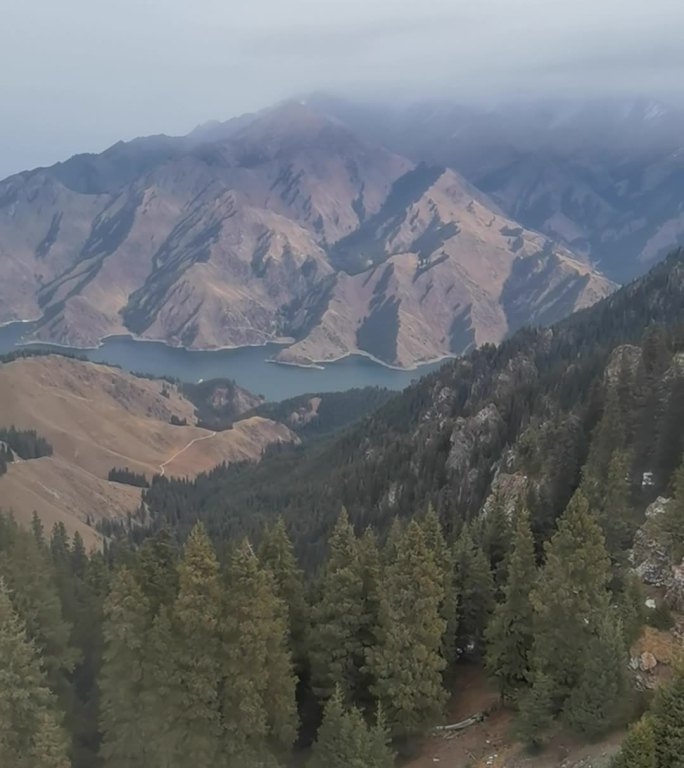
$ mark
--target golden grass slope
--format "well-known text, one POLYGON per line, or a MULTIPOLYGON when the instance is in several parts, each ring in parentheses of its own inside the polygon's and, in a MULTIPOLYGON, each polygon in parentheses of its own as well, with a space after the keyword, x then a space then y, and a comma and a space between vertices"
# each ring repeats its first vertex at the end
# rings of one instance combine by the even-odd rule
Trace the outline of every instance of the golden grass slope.
POLYGON ((111 467, 125 467, 149 477, 163 470, 166 475, 193 476, 219 463, 258 458, 269 443, 297 440, 285 425, 257 417, 238 422, 233 429, 218 433, 194 426, 193 405, 181 396, 176 387, 163 381, 139 378, 113 367, 53 355, 20 359, 0 365, 0 425, 35 430, 52 444, 55 453, 50 457, 11 464, 0 480, 0 508, 11 509, 20 521, 29 522, 34 509, 49 526, 60 519, 72 533, 78 529, 90 544, 97 544, 98 536, 91 525, 101 518, 125 516, 140 504, 140 490, 106 480, 111 467), (188 426, 171 426, 171 416, 187 420, 188 426))

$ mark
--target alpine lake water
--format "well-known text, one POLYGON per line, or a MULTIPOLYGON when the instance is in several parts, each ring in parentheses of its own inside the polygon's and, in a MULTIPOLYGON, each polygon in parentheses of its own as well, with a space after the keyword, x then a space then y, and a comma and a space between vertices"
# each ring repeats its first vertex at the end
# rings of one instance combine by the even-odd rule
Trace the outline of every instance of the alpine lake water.
POLYGON ((219 378, 229 378, 235 380, 237 384, 272 401, 278 401, 306 393, 340 391, 369 386, 383 387, 400 391, 417 378, 438 368, 444 361, 429 363, 412 370, 403 370, 386 367, 364 356, 355 355, 316 367, 303 367, 273 363, 273 359, 281 347, 275 344, 231 349, 202 351, 171 347, 162 342, 137 340, 127 336, 108 337, 96 348, 73 348, 42 343, 26 343, 25 339, 31 330, 31 323, 15 322, 0 327, 0 355, 23 348, 45 350, 82 356, 91 361, 116 365, 128 371, 161 377, 170 377, 189 382, 219 378))

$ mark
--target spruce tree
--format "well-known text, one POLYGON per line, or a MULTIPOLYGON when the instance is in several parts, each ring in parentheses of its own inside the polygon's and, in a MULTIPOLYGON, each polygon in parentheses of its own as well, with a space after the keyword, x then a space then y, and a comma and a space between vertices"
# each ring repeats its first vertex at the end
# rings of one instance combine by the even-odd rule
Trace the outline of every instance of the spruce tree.
POLYGON ((15 768, 70 768, 66 736, 62 729, 55 699, 50 691, 34 645, 28 637, 23 623, 13 606, 4 581, 0 578, 0 765, 15 768))
POLYGON ((538 672, 535 676, 533 687, 525 692, 521 697, 518 708, 518 714, 516 722, 516 729, 519 735, 527 745, 533 748, 538 748, 544 744, 547 736, 547 732, 554 722, 554 705, 553 700, 554 688, 553 681, 542 672, 538 672))
POLYGON ((301 669, 305 661, 306 640, 308 620, 308 607, 306 602, 303 575, 295 557, 293 546, 286 530, 284 521, 281 516, 272 527, 267 527, 262 538, 258 552, 260 563, 272 573, 277 596, 283 601, 287 609, 291 649, 297 667, 301 669))
POLYGON ((512 697, 518 689, 528 686, 531 682, 531 653, 534 639, 533 610, 530 596, 537 579, 534 545, 527 508, 521 507, 517 513, 515 534, 508 566, 508 580, 504 588, 503 600, 495 609, 486 631, 486 665, 489 675, 496 681, 503 699, 512 697))
POLYGON ((394 764, 394 756, 389 746, 389 735, 384 725, 382 716, 379 712, 375 725, 368 727, 359 709, 355 707, 346 708, 339 685, 326 703, 322 722, 318 732, 316 741, 312 748, 307 768, 391 768, 394 764))
POLYGON ((249 543, 245 541, 234 554, 229 568, 229 588, 222 634, 223 697, 222 710, 224 737, 223 754, 229 756, 231 765, 241 766, 269 759, 272 753, 286 756, 293 745, 297 733, 296 687, 288 638, 286 606, 277 595, 271 571, 262 569, 249 543))
POLYGON ((148 601, 152 615, 156 615, 162 605, 170 607, 177 596, 178 584, 177 553, 168 529, 163 527, 154 536, 145 540, 139 551, 136 564, 136 575, 148 601))
POLYGON ((34 641, 41 656, 51 689, 64 700, 67 695, 69 685, 67 677, 73 670, 79 654, 71 645, 72 626, 63 618, 63 607, 55 584, 56 576, 48 555, 32 535, 22 530, 16 530, 12 547, 0 555, 0 571, 12 593, 13 604, 24 622, 29 636, 34 641))
POLYGON ((480 547, 475 544, 469 528, 465 526, 454 547, 454 587, 457 598, 456 641, 456 648, 462 653, 469 651, 478 654, 484 651, 484 633, 495 605, 494 594, 494 583, 488 559, 480 547))
POLYGON ((606 547, 613 561, 624 566, 626 557, 626 551, 630 544, 634 534, 634 517, 630 500, 629 476, 630 458, 625 451, 614 451, 608 466, 606 480, 601 485, 601 495, 599 519, 604 535, 606 547))
POLYGON ((212 546, 202 525, 198 522, 192 530, 185 545, 182 559, 179 565, 179 592, 173 607, 174 675, 176 683, 172 694, 177 712, 186 713, 172 724, 174 741, 174 760, 179 766, 212 765, 216 760, 220 746, 219 687, 220 674, 219 645, 219 633, 221 614, 221 592, 218 563, 212 546))
POLYGON ((381 609, 381 596, 383 568, 379 549, 372 529, 367 528, 358 542, 359 559, 363 581, 363 609, 362 623, 359 636, 363 657, 361 673, 357 690, 356 703, 365 711, 369 711, 372 705, 372 697, 370 692, 373 681, 372 672, 366 663, 369 650, 376 644, 376 636, 381 609))
POLYGON ((627 656, 621 623, 610 612, 599 619, 596 633, 587 644, 577 684, 572 691, 564 705, 563 718, 572 729, 583 735, 594 738, 602 734, 623 721, 628 703, 629 685, 627 677, 627 656))
POLYGON ((404 737, 418 733, 439 716, 446 697, 442 684, 442 674, 446 663, 440 652, 446 623, 440 614, 440 607, 444 598, 444 576, 427 546, 421 526, 413 520, 399 543, 395 562, 387 567, 381 590, 382 599, 376 646, 368 651, 368 665, 374 680, 371 691, 382 707, 394 735, 404 737))
POLYGON ((426 512, 419 520, 428 549, 432 552, 438 567, 443 575, 443 587, 444 597, 440 606, 440 614, 445 623, 445 630, 442 643, 441 653, 447 664, 447 669, 451 668, 455 661, 456 657, 457 609, 457 599, 454 581, 454 568, 453 555, 445 539, 439 517, 430 503, 426 512))
POLYGON ((506 505, 503 493, 498 489, 494 494, 481 525, 480 544, 490 563, 490 568, 495 577, 495 581, 498 588, 502 587, 506 580, 507 560, 510 548, 510 544, 513 533, 511 521, 506 511, 506 505))
POLYGON ((684 662, 680 660, 675 667, 672 679, 666 684, 660 687, 656 695, 651 711, 657 764, 658 768, 681 768, 684 754, 684 662))
POLYGON ((651 717, 644 716, 631 727, 621 746, 619 753, 615 756, 611 763, 609 768, 659 768, 656 759, 656 748, 651 717))
POLYGON ((148 768, 185 768, 184 764, 178 762, 176 751, 177 740, 185 733, 185 702, 176 660, 178 655, 177 638, 172 624, 171 609, 162 605, 152 623, 145 649, 143 665, 143 689, 141 695, 141 706, 144 712, 144 727, 147 737, 148 768))
POLYGON ((311 612, 310 656, 313 691, 323 700, 331 696, 337 684, 353 701, 360 692, 364 654, 362 635, 364 623, 364 580, 357 539, 348 518, 346 510, 342 509, 330 538, 328 557, 318 585, 316 599, 311 612))
POLYGON ((532 655, 532 666, 535 676, 542 674, 551 681, 554 701, 558 712, 566 699, 577 685, 585 659, 585 651, 596 629, 598 621, 609 609, 609 597, 607 587, 610 575, 609 562, 601 530, 582 493, 578 489, 559 521, 557 531, 545 547, 546 559, 537 585, 532 594, 535 639, 532 655))
POLYGON ((149 603, 131 572, 123 567, 116 576, 104 605, 105 621, 103 630, 104 648, 99 684, 101 694, 100 707, 100 720, 102 739, 100 753, 106 768, 147 768, 149 763, 145 703, 145 684, 144 667, 150 617, 149 603))

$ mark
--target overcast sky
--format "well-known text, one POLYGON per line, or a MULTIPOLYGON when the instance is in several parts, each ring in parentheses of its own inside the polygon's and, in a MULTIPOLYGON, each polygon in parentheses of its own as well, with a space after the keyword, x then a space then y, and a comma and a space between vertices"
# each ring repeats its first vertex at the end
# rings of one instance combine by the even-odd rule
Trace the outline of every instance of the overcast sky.
POLYGON ((213 118, 222 119, 265 106, 280 99, 313 90, 399 99, 444 96, 455 99, 490 98, 499 94, 570 91, 676 94, 684 82, 684 1, 678 0, 302 0, 0 0, 0 105, 0 178, 17 170, 54 162, 80 151, 99 151, 118 140, 153 133, 185 133, 197 124, 213 118))

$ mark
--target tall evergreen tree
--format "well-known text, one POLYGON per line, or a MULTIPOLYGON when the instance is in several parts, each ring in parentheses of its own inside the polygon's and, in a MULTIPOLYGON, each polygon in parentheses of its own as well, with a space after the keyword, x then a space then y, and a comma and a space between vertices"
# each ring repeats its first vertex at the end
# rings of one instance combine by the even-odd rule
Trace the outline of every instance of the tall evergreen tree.
POLYGON ((441 653, 447 664, 447 670, 454 664, 456 657, 457 611, 457 598, 454 580, 454 569, 453 554, 445 539, 439 518, 433 506, 429 504, 425 514, 419 519, 428 549, 432 552, 436 563, 443 576, 443 591, 444 597, 440 606, 440 614, 445 623, 445 630, 442 643, 441 653))
POLYGON ((330 538, 328 558, 318 586, 318 592, 311 613, 310 657, 313 687, 317 695, 324 699, 332 695, 336 685, 340 685, 346 696, 355 699, 359 691, 364 663, 364 651, 361 636, 364 623, 364 580, 357 539, 348 518, 346 510, 342 509, 330 538))
POLYGON ((192 530, 187 540, 179 567, 179 592, 173 607, 174 670, 176 685, 173 691, 177 712, 186 713, 173 723, 175 764, 181 767, 197 765, 211 765, 215 763, 220 746, 219 687, 220 673, 219 648, 219 631, 221 615, 221 592, 218 563, 212 546, 202 525, 198 523, 192 530))
POLYGON ((615 756, 611 763, 611 768, 658 768, 656 760, 656 750, 652 722, 650 717, 644 716, 631 727, 621 746, 619 753, 615 756))
POLYGON ((551 681, 556 713, 578 683, 587 647, 596 628, 598 620, 609 611, 609 598, 607 587, 610 575, 609 562, 601 530, 582 493, 578 489, 558 524, 557 531, 545 547, 546 559, 540 578, 531 596, 535 612, 534 625, 535 638, 532 664, 535 675, 542 674, 551 681))
POLYGON ((367 726, 359 709, 355 707, 349 709, 345 707, 341 690, 338 686, 325 706, 323 719, 306 768, 391 768, 394 764, 394 756, 389 746, 389 736, 383 723, 382 716, 378 716, 375 726, 367 726))
POLYGON ((489 673, 497 682, 502 698, 509 698, 519 689, 531 684, 531 653, 534 639, 533 610, 530 595, 536 583, 537 575, 534 546, 527 509, 523 507, 518 509, 513 547, 508 564, 508 580, 504 588, 503 600, 495 609, 486 631, 486 666, 489 673))
POLYGON ((291 647, 296 666, 301 668, 304 663, 308 618, 308 607, 306 601, 303 575, 295 557, 293 545, 287 533, 284 521, 281 516, 273 526, 266 527, 258 551, 259 560, 273 575, 277 595, 284 603, 287 609, 291 647))
POLYGON ((494 594, 494 583, 488 559, 480 547, 474 543, 470 530, 465 527, 454 546, 454 585, 457 598, 456 647, 461 652, 471 651, 478 654, 484 651, 484 633, 495 605, 494 594))
POLYGON ((627 656, 621 623, 609 612, 598 620, 597 631, 586 646, 577 684, 570 694, 564 706, 563 716, 568 725, 578 733, 594 738, 622 722, 627 714, 626 708, 629 703, 629 683, 627 677, 627 656))
POLYGON ((99 684, 101 693, 100 721, 103 738, 100 753, 106 768, 145 768, 149 765, 147 719, 145 708, 145 677, 144 672, 146 645, 151 617, 148 601, 131 572, 124 566, 116 576, 104 606, 105 620, 103 631, 104 637, 104 650, 99 684))
POLYGON ((14 605, 25 624, 30 638, 35 642, 43 660, 50 686, 55 693, 63 693, 67 684, 67 676, 74 668, 78 654, 70 643, 72 628, 63 618, 60 597, 55 585, 55 575, 52 565, 33 535, 17 529, 12 547, 0 555, 0 572, 12 592, 14 605))
POLYGON ((28 638, 25 627, 14 608, 4 582, 0 578, 0 765, 16 768, 70 768, 66 737, 62 729, 55 699, 50 691, 33 643, 28 638))
POLYGON ((599 509, 599 521, 603 530, 606 547, 613 561, 621 565, 625 564, 625 553, 631 542, 635 529, 635 520, 630 499, 629 474, 631 459, 625 451, 614 451, 609 463, 605 481, 601 486, 599 509))
POLYGON ((670 681, 659 688, 652 706, 652 720, 657 764, 658 768, 681 768, 684 754, 684 663, 681 659, 675 667, 674 674, 670 681))
POLYGON ((421 526, 414 520, 408 527, 399 544, 395 562, 388 566, 382 585, 382 599, 376 646, 368 651, 368 665, 374 680, 371 690, 386 714, 392 731, 396 736, 403 737, 415 734, 439 716, 446 697, 442 684, 442 674, 446 663, 440 652, 446 623, 439 612, 444 596, 444 576, 426 542, 421 526))
POLYGON ((138 580, 149 602, 151 614, 156 615, 162 605, 170 607, 177 596, 178 583, 177 552, 167 527, 163 527, 152 537, 146 539, 140 548, 136 562, 136 568, 138 580))
POLYGON ((229 588, 222 635, 223 695, 222 713, 225 743, 222 753, 228 756, 236 768, 269 759, 272 753, 286 755, 292 747, 297 731, 295 684, 288 638, 286 606, 277 595, 271 571, 262 569, 249 543, 245 541, 232 557, 229 575, 229 588))

